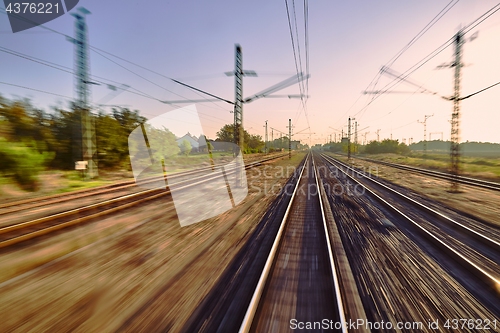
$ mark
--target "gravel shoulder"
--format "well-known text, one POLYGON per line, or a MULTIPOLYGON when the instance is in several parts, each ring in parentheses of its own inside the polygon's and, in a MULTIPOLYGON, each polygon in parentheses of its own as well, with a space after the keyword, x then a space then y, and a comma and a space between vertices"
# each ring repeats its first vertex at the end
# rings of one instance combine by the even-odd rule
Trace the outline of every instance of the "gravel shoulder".
MULTIPOLYGON (((450 186, 448 181, 436 178, 425 176, 394 168, 356 159, 352 159, 352 165, 370 172, 374 175, 398 185, 405 187, 413 191, 430 199, 435 200, 457 211, 477 217, 494 225, 500 228, 500 192, 483 189, 471 186, 461 185, 461 193, 449 193, 450 186)), ((342 161, 346 162, 348 158, 334 154, 327 154, 342 161)))
POLYGON ((29 254, 50 256, 52 252, 68 243, 83 242, 84 237, 95 238, 78 250, 18 277, 0 284, 0 309, 4 318, 0 324, 0 331, 15 332, 39 331, 76 332, 110 332, 114 331, 147 332, 160 330, 174 332, 180 330, 198 304, 209 291, 260 220, 268 206, 304 156, 301 152, 290 160, 284 158, 247 171, 249 194, 240 205, 214 218, 185 227, 180 227, 171 200, 158 200, 146 205, 58 235, 41 240, 32 246, 0 253, 0 263, 8 258, 16 257, 19 262, 29 261, 29 254), (118 230, 108 231, 116 225, 123 226, 118 230), (101 237, 100 231, 108 230, 106 237, 101 237))

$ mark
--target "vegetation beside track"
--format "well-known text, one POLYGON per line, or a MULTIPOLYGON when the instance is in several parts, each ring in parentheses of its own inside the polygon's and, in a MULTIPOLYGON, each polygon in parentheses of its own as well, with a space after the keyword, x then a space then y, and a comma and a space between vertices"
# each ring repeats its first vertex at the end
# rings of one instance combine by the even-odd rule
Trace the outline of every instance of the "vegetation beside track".
MULTIPOLYGON (((358 156, 387 162, 419 167, 445 172, 449 172, 450 160, 449 155, 443 154, 429 153, 425 155, 422 153, 413 153, 406 156, 395 154, 385 154, 363 155, 358 156)), ((500 157, 478 157, 462 156, 461 158, 463 175, 479 178, 493 180, 500 180, 500 157)))

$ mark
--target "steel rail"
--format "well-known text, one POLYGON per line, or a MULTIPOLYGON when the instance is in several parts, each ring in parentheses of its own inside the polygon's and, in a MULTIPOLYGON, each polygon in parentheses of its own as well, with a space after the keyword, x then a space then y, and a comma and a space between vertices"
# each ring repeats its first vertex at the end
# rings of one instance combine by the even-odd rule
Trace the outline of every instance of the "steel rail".
MULTIPOLYGON (((89 211, 106 207, 115 204, 126 203, 90 214, 86 216, 80 217, 45 228, 0 241, 0 249, 59 230, 74 225, 127 208, 131 207, 140 203, 171 194, 170 189, 159 193, 163 189, 150 189, 111 199, 98 203, 85 206, 25 222, 15 224, 0 228, 0 235, 7 234, 19 230, 25 229, 56 220, 74 215, 76 216, 89 211), (135 200, 131 202, 125 202, 129 200, 135 200), (142 196, 147 195, 147 197, 142 196)), ((173 184, 171 184, 176 186, 176 190, 181 190, 221 177, 218 175, 213 176, 209 175, 205 175, 173 184), (177 188, 177 185, 186 183, 186 185, 177 188), (192 180, 200 180, 195 182, 192 180)), ((274 157, 266 160, 254 162, 245 166, 246 170, 257 166, 268 160, 278 158, 274 157)), ((228 169, 227 175, 235 172, 236 168, 228 169)))
MULTIPOLYGON (((383 161, 376 160, 367 158, 355 157, 357 159, 361 160, 375 163, 399 169, 427 175, 437 178, 448 180, 454 180, 453 176, 447 173, 438 171, 425 169, 412 166, 405 165, 383 161)), ((500 191, 500 183, 479 179, 463 176, 459 176, 455 179, 461 184, 473 186, 487 189, 491 190, 500 191)))
POLYGON ((277 234, 263 269, 251 300, 239 330, 240 333, 246 333, 250 331, 252 327, 255 315, 259 306, 263 294, 272 268, 274 264, 287 223, 291 209, 296 197, 298 188, 309 157, 312 161, 311 165, 314 171, 317 191, 321 213, 324 231, 325 231, 326 243, 328 251, 329 261, 333 282, 333 288, 336 298, 336 303, 340 320, 342 324, 342 332, 347 332, 344 307, 341 294, 337 268, 334 260, 332 247, 330 242, 323 202, 321 198, 320 189, 318 181, 318 175, 310 152, 306 157, 306 161, 303 166, 299 176, 293 193, 282 220, 277 234))
MULTIPOLYGON (((492 274, 484 269, 448 244, 407 215, 399 209, 390 203, 354 177, 340 168, 337 167, 340 171, 353 181, 362 186, 380 202, 387 207, 394 211, 417 227, 425 236, 433 242, 446 250, 453 255, 453 257, 463 265, 469 269, 484 282, 495 290, 499 291, 500 285, 499 277, 492 274)), ((334 159, 330 156, 324 154, 320 155, 328 162, 335 166, 338 164, 367 179, 404 198, 407 198, 421 207, 426 209, 432 213, 438 213, 444 216, 446 216, 428 207, 409 198, 385 185, 346 165, 345 164, 334 159)), ((498 249, 498 243, 483 235, 479 234, 492 247, 498 249)), ((456 225, 465 227, 461 223, 454 221, 456 225)), ((453 221, 450 217, 448 221, 453 221)), ((464 228, 464 230, 469 230, 469 228, 464 228)))
POLYGON ((347 326, 345 316, 345 311, 342 299, 342 296, 339 282, 338 269, 333 256, 333 250, 330 239, 329 234, 322 197, 320 191, 324 190, 319 184, 319 176, 315 164, 313 157, 312 162, 314 171, 316 184, 319 200, 322 218, 323 225, 325 234, 329 257, 333 280, 336 299, 342 330, 343 333, 347 333, 347 326))
MULTIPOLYGON (((72 192, 56 194, 48 196, 21 200, 0 204, 0 216, 10 214, 28 209, 46 206, 56 203, 60 203, 82 198, 89 197, 122 190, 136 186, 136 181, 134 180, 127 181, 103 186, 95 188, 86 189, 72 192), (26 207, 22 207, 25 205, 30 205, 26 207)), ((209 170, 215 167, 218 167, 226 165, 221 163, 216 165, 197 169, 184 171, 173 173, 168 176, 168 179, 184 177, 191 174, 194 174, 209 170)), ((249 163, 248 165, 252 165, 261 163, 282 157, 289 156, 286 154, 282 154, 270 157, 265 159, 249 163)), ((152 177, 141 181, 141 185, 157 181, 158 177, 152 177)))
POLYGON ((276 237, 274 241, 260 277, 249 305, 239 330, 239 333, 245 333, 249 332, 262 295, 264 290, 265 285, 275 258, 285 227, 287 218, 289 214, 299 186, 300 181, 304 172, 309 155, 308 153, 306 160, 298 177, 297 182, 286 210, 276 237))

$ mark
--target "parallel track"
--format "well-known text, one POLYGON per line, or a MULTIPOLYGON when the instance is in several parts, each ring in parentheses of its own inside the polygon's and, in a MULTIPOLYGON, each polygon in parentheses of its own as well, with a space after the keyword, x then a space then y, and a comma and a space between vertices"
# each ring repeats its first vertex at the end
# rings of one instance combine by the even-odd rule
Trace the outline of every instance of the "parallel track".
POLYGON ((433 177, 451 181, 452 180, 456 180, 461 184, 473 186, 496 191, 500 191, 500 183, 462 176, 455 177, 448 173, 430 170, 421 168, 398 164, 377 160, 366 158, 354 157, 360 160, 379 164, 399 169, 433 177))
MULTIPOLYGON (((285 332, 290 331, 290 319, 295 318, 299 321, 321 321, 321 318, 328 318, 337 322, 345 323, 344 308, 338 278, 338 270, 334 259, 325 217, 324 206, 320 195, 317 174, 312 158, 308 155, 281 223, 280 227, 241 325, 239 332, 257 332, 262 331, 285 332), (312 187, 316 189, 315 194, 311 194, 312 187)), ((346 332, 345 324, 338 331, 346 332)))
POLYGON ((330 156, 322 154, 323 159, 333 165, 351 180, 360 185, 386 207, 413 224, 424 237, 445 251, 451 257, 482 281, 494 291, 498 292, 500 285, 500 268, 498 264, 500 256, 500 243, 497 238, 490 237, 430 207, 397 191, 365 174, 354 169, 330 156), (434 218, 431 223, 424 223, 409 216, 415 211, 419 211, 434 218), (394 196, 406 203, 405 209, 399 208, 389 201, 394 196), (463 234, 459 241, 442 231, 443 228, 457 231, 456 235, 463 234), (469 239, 474 239, 476 245, 473 249, 469 243, 469 239), (370 182, 370 186, 366 186, 366 182, 370 182))
MULTIPOLYGON (((66 193, 61 193, 43 197, 32 198, 0 204, 0 216, 41 207, 58 204, 70 201, 74 201, 85 198, 110 193, 137 188, 136 182, 133 180, 118 183, 66 193)), ((212 168, 212 166, 191 170, 173 173, 168 175, 169 181, 203 172, 212 168)), ((248 163, 248 165, 258 165, 267 161, 287 156, 287 154, 279 154, 254 162, 248 163)), ((152 178, 141 180, 141 184, 144 185, 157 181, 157 178, 153 177, 152 178)), ((213 167, 217 167, 221 165, 216 165, 213 167)))
MULTIPOLYGON (((120 211, 144 202, 167 196, 171 193, 169 189, 150 189, 108 200, 95 204, 85 206, 50 215, 37 219, 10 225, 0 228, 0 248, 4 248, 78 224, 106 215, 120 211)), ((206 175, 175 183, 176 190, 180 190, 194 186, 212 180, 217 177, 206 175)), ((245 166, 246 170, 260 165, 265 162, 275 159, 283 157, 284 155, 275 156, 251 163, 245 166)), ((227 175, 231 174, 235 170, 228 170, 227 175)), ((84 197, 93 193, 84 193, 84 197)), ((114 189, 105 189, 106 192, 114 189)), ((70 200, 76 200, 73 196, 70 200)))

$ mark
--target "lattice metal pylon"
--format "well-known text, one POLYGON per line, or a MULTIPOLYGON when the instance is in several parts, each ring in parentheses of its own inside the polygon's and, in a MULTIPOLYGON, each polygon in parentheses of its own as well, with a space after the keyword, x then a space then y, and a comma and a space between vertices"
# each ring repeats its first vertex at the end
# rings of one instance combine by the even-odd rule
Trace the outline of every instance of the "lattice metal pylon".
POLYGON ((426 158, 427 154, 427 134, 426 123, 427 119, 435 115, 433 114, 431 115, 424 115, 424 121, 420 121, 418 119, 417 122, 423 124, 424 126, 424 139, 423 144, 424 154, 424 158, 426 158))
POLYGON ((91 13, 83 8, 79 8, 77 12, 72 14, 76 19, 75 24, 75 38, 71 40, 75 46, 75 71, 76 107, 81 113, 82 149, 82 160, 88 162, 87 171, 87 178, 94 178, 98 176, 96 138, 94 120, 91 113, 89 105, 90 95, 90 90, 88 85, 91 83, 89 79, 89 59, 87 25, 84 17, 91 13))
POLYGON ((235 93, 234 116, 234 143, 239 146, 242 153, 244 150, 243 117, 242 82, 243 75, 242 56, 242 49, 240 45, 236 43, 235 48, 235 68, 234 72, 235 78, 235 93))
POLYGON ((348 138, 347 142, 348 144, 347 148, 348 158, 350 161, 351 153, 351 118, 348 118, 348 138))
POLYGON ((463 31, 459 31, 455 36, 455 60, 453 64, 455 68, 454 75, 454 85, 453 106, 453 110, 451 120, 451 142, 450 155, 451 169, 450 171, 452 176, 451 187, 451 192, 458 192, 459 188, 458 177, 460 173, 460 149, 459 145, 460 135, 460 94, 461 72, 462 62, 461 64, 462 48, 464 42, 463 31))
POLYGON ((288 125, 289 131, 289 141, 288 143, 289 159, 291 159, 291 149, 292 133, 292 126, 291 119, 289 119, 289 127, 288 125))

